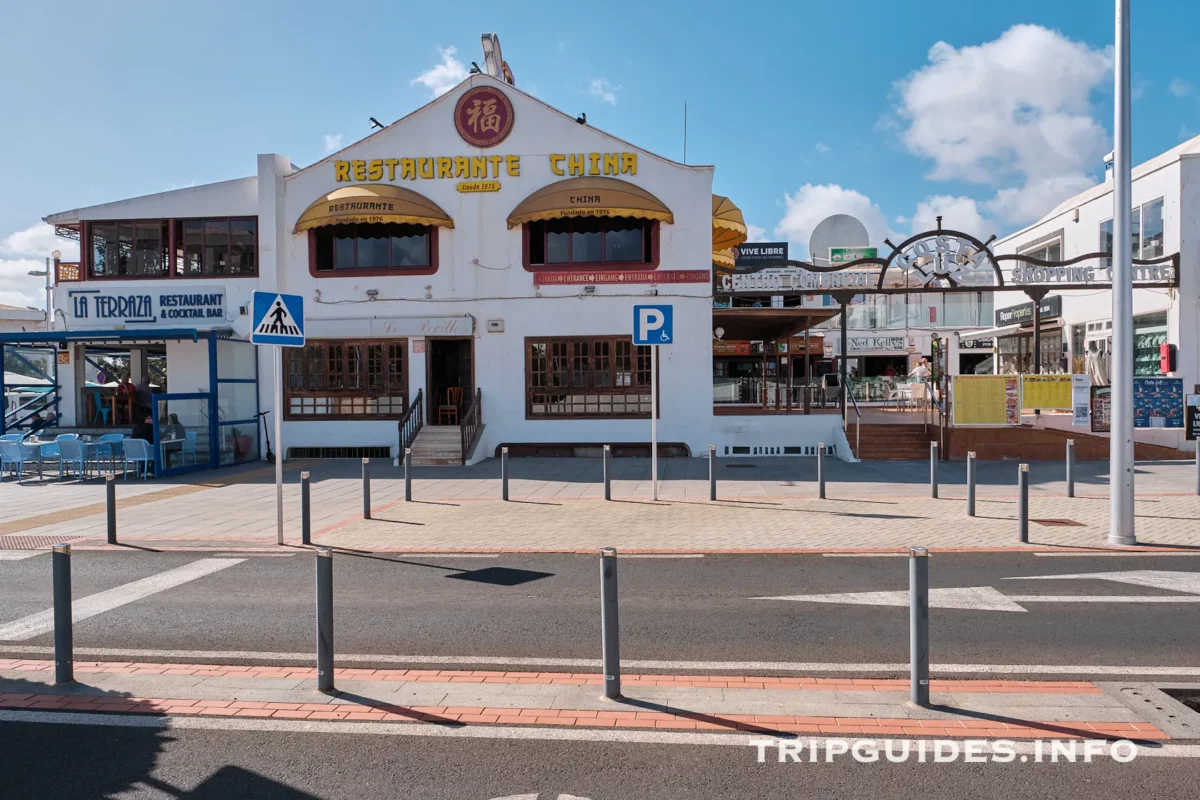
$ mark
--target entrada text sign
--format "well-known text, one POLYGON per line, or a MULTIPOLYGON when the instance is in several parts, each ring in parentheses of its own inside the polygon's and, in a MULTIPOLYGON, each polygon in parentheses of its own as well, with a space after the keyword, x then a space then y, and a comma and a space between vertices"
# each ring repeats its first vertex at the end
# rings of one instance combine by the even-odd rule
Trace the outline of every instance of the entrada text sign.
POLYGON ((99 322, 116 325, 137 324, 165 324, 192 327, 212 327, 226 322, 225 295, 223 288, 215 291, 212 284, 198 286, 172 286, 171 291, 121 290, 93 289, 68 291, 69 309, 72 320, 78 323, 99 322))
MULTIPOLYGON (((502 173, 508 177, 520 177, 521 155, 411 157, 363 160, 334 160, 335 178, 337 182, 371 182, 428 179, 479 180, 498 179, 502 173)), ((637 174, 637 154, 628 152, 607 153, 549 154, 548 163, 552 173, 561 176, 612 176, 637 174)))

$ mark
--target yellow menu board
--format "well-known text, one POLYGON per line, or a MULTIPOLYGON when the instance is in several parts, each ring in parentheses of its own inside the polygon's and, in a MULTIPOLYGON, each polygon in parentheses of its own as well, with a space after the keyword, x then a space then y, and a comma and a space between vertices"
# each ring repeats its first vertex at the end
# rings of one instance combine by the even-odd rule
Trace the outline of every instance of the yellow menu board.
POLYGON ((953 376, 953 417, 955 426, 1020 424, 1019 391, 1019 379, 1015 376, 953 376))
POLYGON ((1069 410, 1073 408, 1071 375, 1022 375, 1022 407, 1026 409, 1069 410))

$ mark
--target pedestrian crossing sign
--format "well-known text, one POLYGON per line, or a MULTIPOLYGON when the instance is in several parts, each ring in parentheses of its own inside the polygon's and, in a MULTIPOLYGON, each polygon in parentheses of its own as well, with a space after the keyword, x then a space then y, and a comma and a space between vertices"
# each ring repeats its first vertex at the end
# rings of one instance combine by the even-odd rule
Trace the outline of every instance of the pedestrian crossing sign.
POLYGON ((259 291, 253 291, 253 326, 249 340, 254 344, 298 347, 305 345, 303 301, 302 296, 259 291))

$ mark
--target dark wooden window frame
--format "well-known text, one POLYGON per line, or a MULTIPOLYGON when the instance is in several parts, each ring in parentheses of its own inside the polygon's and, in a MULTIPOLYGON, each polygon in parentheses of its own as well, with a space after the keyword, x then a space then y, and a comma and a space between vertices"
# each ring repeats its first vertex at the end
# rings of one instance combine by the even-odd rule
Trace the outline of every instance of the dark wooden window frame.
POLYGON ((96 220, 81 221, 80 249, 81 275, 83 280, 106 281, 110 280, 127 281, 196 280, 255 278, 259 275, 260 253, 259 220, 256 215, 227 216, 96 220), (254 271, 235 274, 183 274, 176 271, 182 265, 182 256, 177 253, 177 248, 183 246, 176 229, 182 227, 179 223, 187 221, 242 221, 251 220, 255 221, 254 271), (166 223, 169 234, 165 242, 168 264, 165 274, 157 276, 95 275, 91 240, 92 226, 111 224, 134 224, 139 223, 166 223))
MULTIPOLYGON (((584 217, 588 219, 608 220, 613 219, 635 219, 650 226, 650 257, 648 261, 638 262, 570 262, 550 264, 531 264, 530 237, 533 223, 523 223, 522 228, 522 260, 524 268, 529 272, 546 271, 557 271, 579 269, 583 270, 608 271, 638 270, 645 271, 658 269, 660 262, 660 249, 659 245, 660 223, 656 220, 641 220, 637 218, 621 217, 584 217)), ((554 220, 540 220, 545 223, 554 220)), ((543 252, 545 252, 545 242, 543 242, 543 252)), ((603 253, 603 240, 600 248, 603 253)))
POLYGON ((429 265, 424 267, 351 268, 335 269, 321 271, 317 269, 317 228, 308 229, 309 272, 312 276, 318 278, 346 278, 380 276, 430 275, 438 272, 439 246, 439 226, 425 226, 428 231, 429 265))
POLYGON ((649 398, 651 384, 649 378, 650 347, 633 346, 631 336, 578 335, 553 337, 539 336, 524 337, 526 420, 626 419, 650 419, 650 412, 590 412, 563 414, 534 413, 535 395, 612 397, 617 396, 642 396, 649 398), (547 349, 546 377, 547 383, 543 386, 534 386, 535 369, 532 348, 536 345, 545 345, 547 349), (617 386, 619 345, 627 345, 629 349, 631 386, 617 386), (608 385, 597 386, 599 369, 596 343, 607 343, 608 385), (563 377, 565 384, 550 386, 551 376, 556 374, 563 377), (587 354, 582 359, 577 345, 587 343, 587 354), (580 374, 586 375, 586 386, 580 386, 577 379, 580 374), (556 365, 553 359, 563 359, 561 365, 556 365))
POLYGON ((402 416, 410 403, 408 390, 410 353, 407 337, 359 340, 337 339, 309 339, 304 347, 284 348, 283 371, 285 420, 305 421, 378 420, 395 420, 402 416), (347 400, 383 397, 403 397, 403 408, 385 413, 369 413, 362 411, 318 414, 293 413, 292 398, 331 398, 335 400, 347 400), (350 362, 348 351, 344 351, 339 364, 331 361, 330 348, 339 346, 343 348, 359 347, 358 366, 359 386, 355 388, 328 389, 331 375, 340 375, 344 383, 349 376, 348 367, 350 362), (370 351, 371 346, 382 346, 380 370, 383 386, 375 388, 370 387, 371 366, 370 351), (314 373, 311 367, 310 346, 320 346, 322 350, 320 361, 320 376, 325 388, 310 388, 314 373), (300 359, 300 374, 305 388, 292 388, 292 364, 295 359, 300 359), (401 357, 399 375, 393 371, 387 347, 398 347, 401 357))

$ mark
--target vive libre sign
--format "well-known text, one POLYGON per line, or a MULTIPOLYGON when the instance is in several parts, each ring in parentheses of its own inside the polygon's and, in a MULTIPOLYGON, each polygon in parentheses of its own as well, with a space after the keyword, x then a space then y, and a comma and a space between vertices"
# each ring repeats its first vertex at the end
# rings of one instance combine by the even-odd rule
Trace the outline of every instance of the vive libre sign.
POLYGON ((187 327, 210 328, 227 324, 225 288, 219 284, 206 283, 194 285, 167 285, 169 287, 109 289, 78 289, 68 291, 68 308, 72 321, 81 326, 89 324, 105 327, 116 325, 157 325, 165 327, 187 327))

